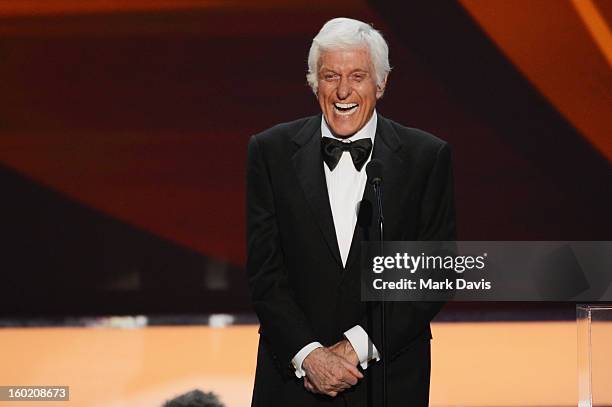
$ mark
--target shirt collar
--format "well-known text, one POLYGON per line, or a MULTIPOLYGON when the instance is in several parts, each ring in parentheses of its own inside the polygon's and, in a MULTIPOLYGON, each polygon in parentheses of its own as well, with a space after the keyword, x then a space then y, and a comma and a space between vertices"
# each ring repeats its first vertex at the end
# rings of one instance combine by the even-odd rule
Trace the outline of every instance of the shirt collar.
POLYGON ((332 138, 343 141, 347 140, 351 142, 355 141, 360 139, 369 138, 374 142, 376 132, 377 124, 377 114, 376 110, 374 110, 371 117, 367 123, 356 133, 352 136, 348 138, 341 138, 334 136, 326 122, 324 113, 322 114, 321 127, 321 131, 322 137, 327 137, 332 138))

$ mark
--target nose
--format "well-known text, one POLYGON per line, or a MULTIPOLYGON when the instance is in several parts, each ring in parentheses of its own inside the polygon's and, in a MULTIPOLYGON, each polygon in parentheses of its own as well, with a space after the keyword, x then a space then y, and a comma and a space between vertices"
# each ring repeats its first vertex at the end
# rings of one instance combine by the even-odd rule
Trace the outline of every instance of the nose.
POLYGON ((341 78, 337 88, 336 91, 338 99, 343 100, 347 98, 351 93, 352 89, 349 82, 347 78, 341 78))

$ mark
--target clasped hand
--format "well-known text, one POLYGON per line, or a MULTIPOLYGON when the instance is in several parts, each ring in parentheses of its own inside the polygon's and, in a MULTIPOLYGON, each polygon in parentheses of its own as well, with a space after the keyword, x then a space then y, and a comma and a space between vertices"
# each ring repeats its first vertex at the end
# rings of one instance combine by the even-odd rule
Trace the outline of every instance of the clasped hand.
POLYGON ((306 373, 304 380, 304 385, 306 389, 314 393, 323 394, 334 397, 340 392, 345 390, 356 384, 358 380, 364 377, 362 373, 358 370, 356 366, 359 362, 357 355, 348 340, 343 340, 330 347, 326 348, 318 348, 311 352, 304 360, 302 365, 306 373))

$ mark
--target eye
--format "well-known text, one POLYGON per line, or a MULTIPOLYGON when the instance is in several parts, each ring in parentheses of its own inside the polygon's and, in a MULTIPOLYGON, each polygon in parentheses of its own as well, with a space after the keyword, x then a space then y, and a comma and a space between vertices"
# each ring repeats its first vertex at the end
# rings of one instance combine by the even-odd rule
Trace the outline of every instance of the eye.
POLYGON ((323 75, 324 80, 329 81, 337 80, 339 77, 339 75, 334 73, 329 72, 324 74, 323 75))
POLYGON ((351 76, 353 81, 359 82, 366 78, 366 74, 362 73, 356 73, 351 76))

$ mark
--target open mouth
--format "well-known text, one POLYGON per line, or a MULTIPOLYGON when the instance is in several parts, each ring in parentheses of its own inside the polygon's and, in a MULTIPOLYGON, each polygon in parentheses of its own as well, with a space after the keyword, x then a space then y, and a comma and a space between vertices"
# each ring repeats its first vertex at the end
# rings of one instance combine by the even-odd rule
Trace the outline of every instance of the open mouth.
POLYGON ((334 109, 336 113, 336 114, 343 115, 350 115, 355 112, 358 108, 359 105, 356 103, 334 103, 334 109))

